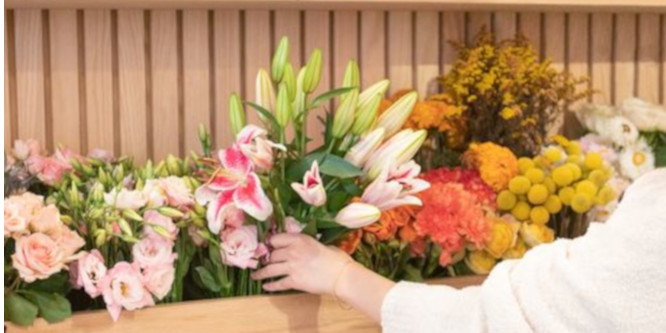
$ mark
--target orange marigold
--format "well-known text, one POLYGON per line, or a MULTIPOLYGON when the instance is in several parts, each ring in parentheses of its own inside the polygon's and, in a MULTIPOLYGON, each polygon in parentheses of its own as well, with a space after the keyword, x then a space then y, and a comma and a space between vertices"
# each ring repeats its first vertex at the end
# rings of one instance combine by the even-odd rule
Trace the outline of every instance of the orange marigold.
POLYGON ((518 165, 516 156, 507 148, 491 142, 480 143, 472 143, 469 148, 464 154, 462 158, 464 164, 469 168, 477 169, 479 172, 483 181, 497 192, 507 188, 509 181, 518 174, 518 165))

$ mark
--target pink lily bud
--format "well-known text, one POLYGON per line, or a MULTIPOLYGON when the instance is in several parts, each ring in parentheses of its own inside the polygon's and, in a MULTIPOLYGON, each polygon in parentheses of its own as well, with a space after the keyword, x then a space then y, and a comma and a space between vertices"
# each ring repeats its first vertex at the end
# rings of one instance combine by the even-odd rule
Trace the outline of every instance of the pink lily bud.
POLYGON ((358 203, 351 203, 337 213, 335 221, 339 224, 351 229, 355 229, 364 227, 378 221, 381 215, 381 211, 376 206, 369 204, 356 202, 358 203))
POLYGON ((378 149, 373 153, 365 164, 364 169, 369 179, 375 179, 383 169, 387 168, 389 169, 394 166, 400 165, 412 159, 425 140, 427 134, 425 130, 414 131, 410 129, 405 129, 396 134, 387 141, 378 149))
POLYGON ((385 131, 382 127, 374 130, 367 135, 352 147, 345 156, 345 160, 346 160, 357 167, 362 167, 365 162, 367 161, 370 156, 381 144, 384 137, 385 131))
POLYGON ((325 189, 323 185, 323 182, 319 173, 318 161, 314 161, 309 171, 304 174, 303 183, 292 183, 291 186, 299 195, 304 202, 316 207, 324 205, 327 199, 325 189))

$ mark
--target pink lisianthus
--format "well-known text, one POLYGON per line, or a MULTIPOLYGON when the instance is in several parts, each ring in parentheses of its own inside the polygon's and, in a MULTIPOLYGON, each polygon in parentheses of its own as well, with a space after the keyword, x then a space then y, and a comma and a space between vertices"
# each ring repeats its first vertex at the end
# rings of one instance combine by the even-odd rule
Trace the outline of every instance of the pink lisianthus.
POLYGON ((207 240, 200 235, 198 231, 200 230, 195 226, 191 224, 187 229, 188 234, 195 245, 195 246, 200 247, 204 246, 207 242, 207 240))
POLYGON ((154 210, 147 210, 143 216, 145 225, 143 231, 144 235, 148 237, 165 237, 171 241, 175 241, 177 236, 179 232, 179 228, 175 224, 171 218, 165 216, 154 210), (155 226, 163 228, 166 235, 159 234, 150 226, 155 226))
POLYGON ((315 160, 312 164, 310 169, 304 174, 302 183, 291 183, 292 188, 300 197, 304 202, 315 207, 321 206, 325 204, 327 199, 327 196, 319 170, 318 162, 315 160))
POLYGON ((305 227, 302 223, 295 219, 294 217, 290 216, 286 217, 284 221, 285 225, 285 231, 288 233, 292 233, 297 234, 302 232, 302 231, 305 227))
POLYGON ((101 280, 98 287, 101 291, 108 310, 113 320, 117 322, 122 308, 130 311, 142 308, 148 306, 153 306, 154 302, 149 292, 144 286, 144 280, 137 263, 119 262, 111 269, 107 273, 101 280))
POLYGON ((261 253, 261 248, 259 247, 258 236, 256 226, 244 226, 231 230, 225 230, 222 234, 220 248, 221 256, 224 263, 228 265, 238 267, 243 269, 248 268, 256 268, 258 263, 257 259, 261 253))
POLYGON ((167 200, 166 194, 161 184, 159 179, 148 179, 145 184, 141 191, 141 192, 146 200, 146 206, 149 208, 156 208, 165 205, 167 200))
POLYGON ((153 266, 143 269, 143 281, 146 288, 159 300, 163 299, 168 294, 172 287, 175 277, 175 270, 173 265, 161 265, 157 266, 153 266))
POLYGON ((23 237, 19 237, 16 241, 16 246, 15 253, 11 256, 12 260, 12 265, 18 272, 20 277, 25 281, 29 283, 39 279, 45 279, 65 268, 65 255, 61 248, 55 241, 45 234, 40 233, 36 233, 23 237))
POLYGON ((141 268, 145 268, 166 265, 172 265, 177 256, 178 255, 172 252, 173 243, 170 241, 162 237, 146 237, 133 245, 132 251, 134 260, 141 268))
POLYGON ((143 194, 143 193, 137 190, 129 190, 125 188, 121 188, 119 191, 115 188, 108 193, 104 193, 104 199, 106 204, 122 210, 123 209, 128 209, 137 210, 145 206, 148 200, 143 194))
POLYGON ((194 197, 187 186, 182 178, 174 176, 170 176, 165 178, 160 179, 161 185, 162 185, 166 195, 168 204, 175 207, 186 207, 194 205, 194 197))
POLYGON ((29 157, 26 161, 26 164, 30 173, 37 175, 38 179, 48 185, 53 185, 59 182, 63 177, 65 173, 71 169, 71 165, 68 163, 54 157, 45 157, 38 155, 29 157))
POLYGON ((82 156, 67 148, 62 147, 55 150, 54 157, 57 159, 66 164, 71 168, 71 160, 75 160, 79 162, 85 162, 85 158, 82 156))
POLYGON ((107 268, 105 265, 104 260, 100 252, 96 248, 89 253, 84 251, 78 260, 70 264, 70 279, 74 288, 83 288, 88 295, 93 298, 99 296, 102 292, 99 285, 101 280, 107 275, 107 268))

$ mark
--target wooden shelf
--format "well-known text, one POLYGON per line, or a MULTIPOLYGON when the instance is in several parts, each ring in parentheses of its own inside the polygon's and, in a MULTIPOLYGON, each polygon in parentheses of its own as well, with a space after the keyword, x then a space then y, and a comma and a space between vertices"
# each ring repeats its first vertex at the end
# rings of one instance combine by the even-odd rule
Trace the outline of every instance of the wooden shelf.
MULTIPOLYGON (((379 333, 380 327, 363 314, 355 310, 343 307, 332 298, 305 294, 291 294, 293 295, 261 296, 196 301, 164 305, 132 312, 123 311, 119 321, 114 324, 105 310, 77 313, 65 321, 50 325, 40 318, 32 327, 24 328, 8 325, 6 333, 82 333, 91 332, 102 333, 125 332, 159 333, 166 332, 227 332, 244 333, 261 332, 265 333, 292 332, 318 332, 379 333)), ((441 284, 459 288, 481 284, 486 276, 467 276, 469 277, 449 278, 430 281, 431 284, 441 284)))
POLYGON ((297 9, 380 9, 384 10, 391 9, 430 10, 435 9, 458 10, 511 10, 560 11, 651 11, 666 12, 666 1, 662 0, 518 0, 368 0, 248 0, 244 1, 220 0, 5 0, 5 8, 217 8, 262 9, 286 8, 297 9))

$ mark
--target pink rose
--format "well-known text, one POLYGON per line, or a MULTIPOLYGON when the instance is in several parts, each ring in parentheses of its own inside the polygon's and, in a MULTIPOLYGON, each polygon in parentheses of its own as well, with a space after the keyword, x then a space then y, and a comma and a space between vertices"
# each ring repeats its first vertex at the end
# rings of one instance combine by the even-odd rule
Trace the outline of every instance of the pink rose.
POLYGON ((85 251, 78 260, 70 265, 70 273, 72 280, 72 284, 77 288, 83 288, 87 294, 93 298, 99 296, 102 292, 99 287, 100 281, 107 275, 107 268, 105 265, 104 260, 100 252, 96 248, 89 253, 85 251))
POLYGON ((58 272, 65 267, 64 262, 65 257, 63 252, 56 242, 45 234, 37 233, 22 237, 16 239, 16 246, 15 253, 11 256, 13 267, 18 271, 21 278, 28 283, 33 282, 38 279, 45 279, 58 272))
POLYGON ((45 207, 39 211, 38 215, 34 216, 36 217, 30 221, 30 229, 34 232, 43 233, 53 237, 57 235, 61 230, 62 223, 60 219, 60 215, 59 210, 52 204, 46 207, 45 207))
POLYGON ((97 148, 94 149, 93 149, 88 153, 88 157, 101 160, 107 163, 111 162, 114 158, 113 153, 109 152, 109 151, 97 148))
POLYGON ((77 251, 85 245, 84 239, 80 237, 78 233, 70 229, 65 225, 61 225, 60 230, 56 235, 54 239, 62 249, 65 261, 70 261, 75 259, 75 255, 77 251))
POLYGON ((296 234, 301 233, 301 231, 306 227, 293 217, 290 216, 286 217, 284 221, 285 223, 285 231, 288 233, 294 233, 296 234))
POLYGON ((172 253, 173 243, 170 241, 162 237, 147 237, 134 244, 132 250, 134 261, 142 268, 153 267, 163 265, 172 265, 178 254, 172 253))
POLYGON ((5 238, 9 237, 13 235, 19 235, 27 232, 27 226, 28 224, 26 218, 19 215, 19 208, 17 204, 8 200, 4 204, 4 236, 5 238))
POLYGON ((34 194, 30 192, 26 192, 20 195, 15 195, 5 199, 5 204, 10 203, 14 205, 18 208, 18 215, 26 219, 28 223, 38 214, 39 214, 44 206, 43 201, 43 197, 34 194))
POLYGON ((143 270, 144 286, 159 300, 163 299, 170 291, 175 278, 175 270, 173 265, 160 265, 162 266, 149 267, 143 270))
POLYGON ((220 249, 223 262, 228 265, 238 267, 243 269, 248 268, 256 268, 258 263, 257 258, 257 252, 259 244, 256 226, 243 226, 231 230, 227 230, 222 233, 220 249))
POLYGON ((160 234, 156 233, 151 225, 163 228, 167 235, 168 240, 175 241, 179 231, 179 228, 175 224, 172 219, 159 213, 159 212, 153 210, 149 210, 144 213, 143 219, 144 218, 145 225, 143 231, 145 236, 165 237, 165 235, 160 234))
POLYGON ((127 262, 119 262, 111 269, 107 273, 101 280, 99 284, 108 311, 115 322, 119 317, 122 307, 130 311, 142 308, 148 306, 153 306, 154 302, 150 294, 143 284, 143 277, 137 264, 130 264, 127 262))
POLYGON ((160 180, 165 192, 168 199, 168 203, 170 206, 179 207, 190 206, 194 204, 194 197, 182 178, 174 176, 170 176, 160 180))
POLYGON ((14 143, 13 154, 16 158, 20 160, 24 160, 28 158, 33 156, 37 156, 42 154, 42 150, 38 141, 33 139, 26 140, 16 140, 14 143))

